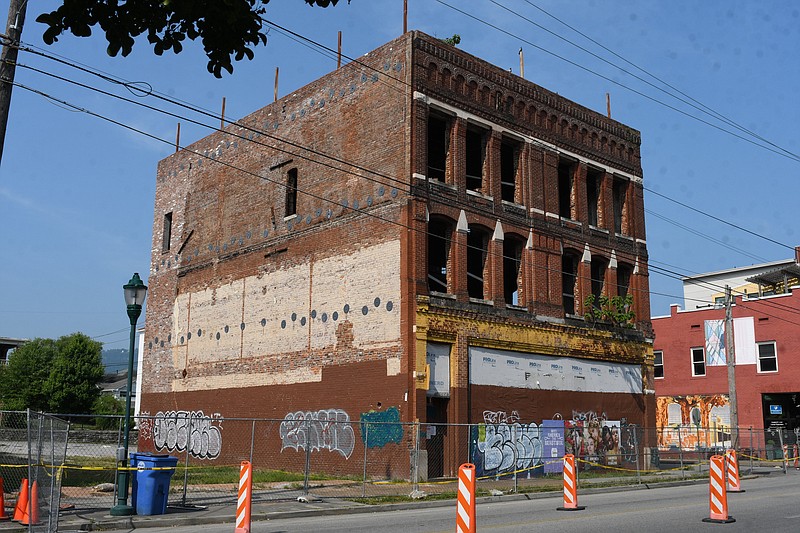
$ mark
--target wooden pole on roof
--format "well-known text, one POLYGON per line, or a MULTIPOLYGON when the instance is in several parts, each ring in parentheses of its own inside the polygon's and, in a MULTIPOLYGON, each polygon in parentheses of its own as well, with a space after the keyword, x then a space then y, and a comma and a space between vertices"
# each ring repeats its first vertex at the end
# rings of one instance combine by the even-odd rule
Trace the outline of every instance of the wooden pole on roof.
POLYGON ((222 98, 221 121, 220 129, 224 129, 225 117, 226 99, 225 97, 222 98))
POLYGON ((342 46, 342 32, 338 30, 338 43, 337 64, 337 69, 341 68, 342 46))
POLYGON ((176 154, 179 151, 180 147, 180 129, 181 125, 179 121, 177 124, 177 128, 175 146, 175 150, 176 154))
POLYGON ((274 88, 274 101, 277 102, 278 96, 278 87, 279 71, 279 67, 276 67, 275 71, 274 88))
POLYGON ((610 97, 610 93, 606 93, 607 114, 607 116, 610 120, 611 116, 611 112, 610 97))
POLYGON ((520 77, 525 78, 524 65, 524 55, 522 47, 520 47, 519 51, 520 71, 520 77))
POLYGON ((408 0, 404 0, 403 22, 403 34, 407 33, 408 29, 408 0))

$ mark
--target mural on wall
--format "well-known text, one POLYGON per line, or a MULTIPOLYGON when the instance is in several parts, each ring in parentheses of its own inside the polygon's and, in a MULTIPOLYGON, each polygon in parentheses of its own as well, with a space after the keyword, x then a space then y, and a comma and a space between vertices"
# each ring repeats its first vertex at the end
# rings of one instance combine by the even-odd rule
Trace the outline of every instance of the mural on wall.
POLYGON ((704 320, 705 340, 706 366, 723 366, 726 364, 725 343, 725 333, 724 320, 704 320))
POLYGON ((689 450, 701 447, 711 447, 721 445, 730 436, 730 406, 728 396, 721 394, 711 395, 664 396, 656 397, 656 423, 658 430, 658 446, 665 449, 676 447, 689 450))
POLYGON ((153 418, 141 418, 138 423, 141 439, 153 441, 155 450, 184 453, 188 450, 193 457, 200 459, 215 459, 220 455, 222 446, 222 417, 218 412, 207 416, 202 410, 197 411, 180 411, 158 412, 153 418))
POLYGON ((325 410, 288 413, 281 422, 279 431, 282 442, 281 452, 288 447, 297 450, 305 450, 316 451, 324 449, 341 454, 345 458, 349 458, 353 451, 355 444, 355 436, 348 413, 340 409, 323 409, 325 410))
POLYGON ((361 414, 361 422, 360 420, 362 442, 369 448, 379 448, 391 443, 401 443, 403 438, 403 429, 400 423, 400 413, 397 407, 391 407, 384 411, 372 411, 361 414))
POLYGON ((597 413, 593 411, 579 412, 573 410, 572 419, 564 421, 565 429, 565 452, 581 458, 586 469, 590 468, 592 463, 599 465, 614 466, 621 466, 627 463, 632 463, 637 460, 638 438, 638 426, 627 422, 626 417, 619 420, 609 420, 606 413, 597 413))
POLYGON ((534 421, 526 424, 518 422, 519 416, 514 410, 510 415, 501 411, 484 411, 484 424, 479 424, 473 428, 473 462, 476 466, 478 475, 499 475, 516 471, 525 470, 530 475, 530 469, 542 463, 543 445, 539 426, 534 421))

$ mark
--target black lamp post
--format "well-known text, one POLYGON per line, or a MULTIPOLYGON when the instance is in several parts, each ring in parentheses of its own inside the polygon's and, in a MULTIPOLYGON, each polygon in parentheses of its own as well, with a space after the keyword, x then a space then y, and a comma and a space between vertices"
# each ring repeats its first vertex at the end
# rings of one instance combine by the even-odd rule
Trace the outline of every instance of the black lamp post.
POLYGON ((117 504, 110 511, 111 516, 126 516, 134 514, 134 509, 127 504, 129 485, 128 454, 131 411, 132 379, 136 330, 136 324, 141 313, 147 290, 147 286, 141 280, 138 273, 134 273, 130 281, 123 286, 127 310, 131 325, 128 364, 126 404, 124 426, 124 436, 123 447, 119 448, 117 454, 117 459, 121 464, 117 476, 117 504))

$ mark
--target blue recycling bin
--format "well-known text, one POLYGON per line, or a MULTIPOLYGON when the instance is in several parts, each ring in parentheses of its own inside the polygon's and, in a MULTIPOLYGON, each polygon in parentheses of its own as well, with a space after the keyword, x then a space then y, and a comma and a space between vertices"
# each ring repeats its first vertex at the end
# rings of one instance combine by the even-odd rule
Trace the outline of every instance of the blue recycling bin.
POLYGON ((130 453, 130 466, 137 469, 132 474, 132 482, 131 505, 138 515, 157 515, 166 513, 170 481, 178 461, 177 457, 147 453, 130 453))

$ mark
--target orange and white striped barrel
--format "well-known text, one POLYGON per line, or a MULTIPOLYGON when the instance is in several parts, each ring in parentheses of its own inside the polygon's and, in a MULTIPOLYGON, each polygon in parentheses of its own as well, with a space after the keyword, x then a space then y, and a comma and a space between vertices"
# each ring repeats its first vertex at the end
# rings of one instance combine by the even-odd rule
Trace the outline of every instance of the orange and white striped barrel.
POLYGON ((715 455, 710 458, 709 468, 710 480, 710 496, 709 500, 710 512, 710 517, 702 519, 704 522, 723 523, 736 522, 733 518, 728 515, 727 495, 726 486, 726 472, 724 467, 725 459, 722 455, 715 455))
POLYGON ((586 506, 577 506, 577 476, 576 471, 575 458, 573 454, 566 454, 563 459, 563 497, 564 503, 563 507, 558 507, 557 510, 566 511, 584 510, 586 506))
POLYGON ((728 449, 726 452, 727 466, 727 492, 731 492, 735 493, 742 492, 746 492, 741 487, 739 472, 738 461, 736 451, 732 449, 728 449))
POLYGON ((252 464, 248 461, 242 461, 240 469, 240 478, 238 494, 238 499, 236 515, 235 533, 250 533, 251 527, 252 480, 252 464))
POLYGON ((794 444, 793 447, 794 462, 794 466, 796 469, 800 469, 800 458, 798 455, 799 451, 798 446, 798 444, 794 444))
POLYGON ((475 468, 474 464, 466 463, 460 466, 458 476, 457 510, 456 521, 456 533, 477 533, 476 524, 475 491, 476 487, 475 468))

